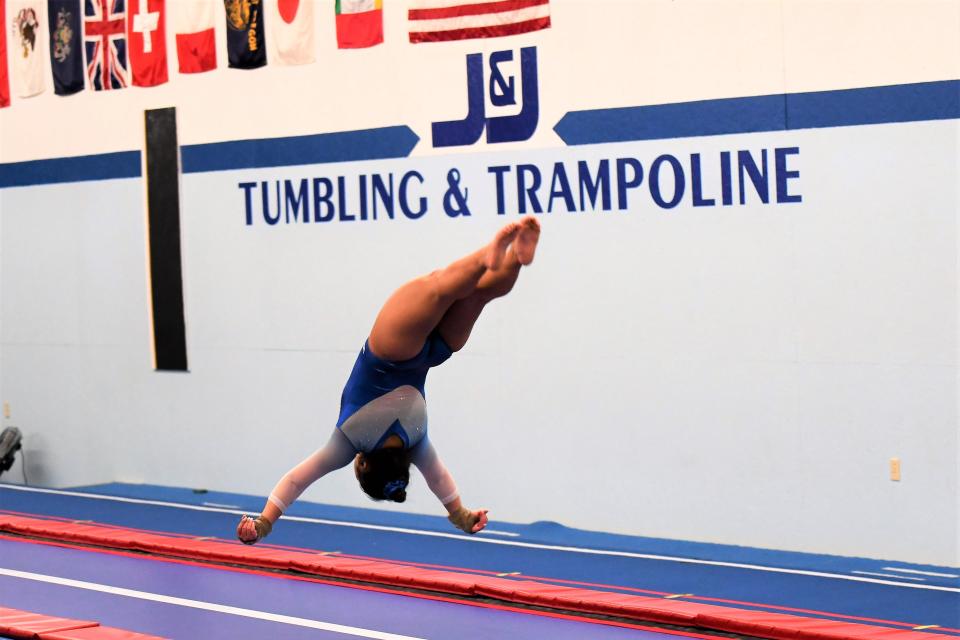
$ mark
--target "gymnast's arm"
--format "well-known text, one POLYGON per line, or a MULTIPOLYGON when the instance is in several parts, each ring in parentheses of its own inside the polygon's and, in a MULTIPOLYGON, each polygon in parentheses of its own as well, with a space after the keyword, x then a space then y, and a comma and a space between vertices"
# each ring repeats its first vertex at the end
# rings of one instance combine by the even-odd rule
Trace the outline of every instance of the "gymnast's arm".
POLYGON ((424 477, 430 489, 445 507, 448 513, 448 519, 458 528, 468 533, 477 533, 485 527, 488 521, 486 509, 472 511, 463 506, 456 484, 452 476, 441 460, 429 439, 425 437, 411 451, 411 460, 424 477))
POLYGON ((253 544, 267 535, 276 521, 303 492, 306 488, 323 476, 350 463, 354 459, 356 452, 353 446, 347 438, 339 429, 335 429, 329 440, 325 445, 285 474, 272 491, 260 516, 256 518, 243 517, 237 529, 237 537, 246 544, 253 544))

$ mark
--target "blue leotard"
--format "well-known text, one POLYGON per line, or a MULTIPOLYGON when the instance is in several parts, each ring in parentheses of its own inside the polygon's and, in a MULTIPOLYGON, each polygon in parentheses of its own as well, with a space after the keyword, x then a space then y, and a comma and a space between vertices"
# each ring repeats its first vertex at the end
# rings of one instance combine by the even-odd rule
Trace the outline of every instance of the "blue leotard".
POLYGON ((452 351, 437 332, 433 332, 427 339, 419 354, 413 358, 398 362, 381 359, 371 351, 367 342, 359 354, 343 391, 337 427, 346 436, 357 451, 369 452, 375 450, 391 435, 399 436, 407 449, 414 447, 426 434, 427 426, 424 385, 428 370, 444 362, 452 355, 452 351))

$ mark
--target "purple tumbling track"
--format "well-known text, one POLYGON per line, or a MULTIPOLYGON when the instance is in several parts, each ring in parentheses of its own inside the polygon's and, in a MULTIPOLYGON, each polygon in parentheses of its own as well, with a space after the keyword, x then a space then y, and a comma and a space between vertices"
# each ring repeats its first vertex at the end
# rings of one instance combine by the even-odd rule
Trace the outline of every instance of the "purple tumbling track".
POLYGON ((0 579, 0 605, 59 616, 97 620, 103 624, 173 638, 229 638, 268 637, 280 640, 308 638, 384 637, 390 633, 413 638, 453 638, 468 640, 500 637, 561 640, 642 638, 649 640, 677 638, 671 635, 345 587, 147 559, 0 539, 0 579), (209 611, 197 607, 205 604, 156 602, 131 594, 116 594, 8 575, 11 570, 192 601, 357 628, 352 632, 314 629, 288 622, 257 619, 238 612, 209 611))

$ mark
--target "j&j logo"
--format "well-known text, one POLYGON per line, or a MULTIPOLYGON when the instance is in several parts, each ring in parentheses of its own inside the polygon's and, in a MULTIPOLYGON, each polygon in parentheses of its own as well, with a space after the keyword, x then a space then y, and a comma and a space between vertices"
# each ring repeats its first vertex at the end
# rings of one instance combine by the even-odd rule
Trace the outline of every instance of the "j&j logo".
POLYGON ((520 110, 517 114, 488 117, 486 113, 486 99, 488 95, 492 106, 496 108, 508 108, 517 104, 517 78, 513 75, 505 76, 501 66, 514 60, 514 51, 510 50, 489 53, 489 82, 485 88, 484 81, 483 54, 468 54, 466 58, 468 111, 467 116, 461 120, 434 122, 432 126, 433 147, 469 145, 476 143, 486 128, 486 142, 491 143, 521 141, 529 139, 536 130, 539 113, 536 47, 520 48, 520 110))

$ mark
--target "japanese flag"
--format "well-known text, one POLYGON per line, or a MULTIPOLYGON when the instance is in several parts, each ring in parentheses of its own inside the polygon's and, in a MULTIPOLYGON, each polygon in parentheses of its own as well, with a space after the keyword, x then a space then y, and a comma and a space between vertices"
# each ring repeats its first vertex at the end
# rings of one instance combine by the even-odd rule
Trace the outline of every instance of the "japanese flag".
POLYGON ((292 65, 306 64, 315 62, 314 13, 315 0, 274 0, 267 3, 268 18, 267 23, 270 34, 269 40, 273 48, 271 60, 281 64, 292 65))

